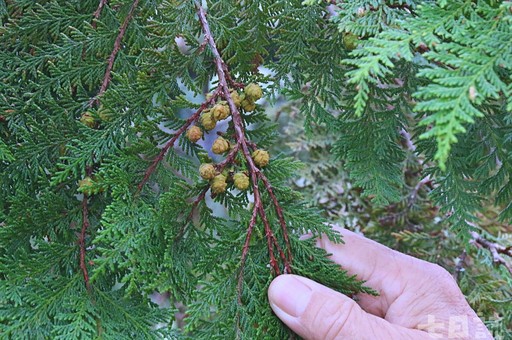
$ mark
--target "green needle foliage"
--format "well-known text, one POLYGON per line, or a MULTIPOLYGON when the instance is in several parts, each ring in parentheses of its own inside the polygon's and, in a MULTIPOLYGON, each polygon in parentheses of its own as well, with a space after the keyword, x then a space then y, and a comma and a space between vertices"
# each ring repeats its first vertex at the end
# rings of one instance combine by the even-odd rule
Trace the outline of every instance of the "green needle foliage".
POLYGON ((511 293, 497 288, 511 283, 505 264, 495 268, 489 250, 469 251, 470 229, 506 247, 512 210, 512 3, 492 1, 304 1, 202 1, 211 33, 207 36, 196 1, 127 0, 0 0, 0 334, 7 339, 131 339, 172 338, 217 339, 286 339, 293 335, 272 313, 265 293, 275 275, 288 271, 311 278, 344 293, 373 292, 329 260, 326 253, 300 237, 309 232, 315 237, 325 232, 333 241, 342 242, 327 224, 338 221, 351 228, 364 223, 372 235, 391 246, 452 268, 463 247, 482 264, 459 280, 482 317, 499 317, 488 326, 505 338, 512 321, 503 314, 511 293), (254 109, 243 109, 208 133, 196 144, 184 133, 214 101, 228 100, 222 89, 226 83, 242 95, 244 84, 264 84, 266 101, 259 101, 254 109), (199 163, 223 163, 226 176, 238 171, 251 175, 249 191, 239 191, 229 179, 226 191, 212 195, 209 182, 199 176, 199 163), (241 145, 272 151, 269 165, 256 171, 241 145), (263 104, 280 105, 293 121, 286 129, 270 120, 263 104), (219 130, 237 152, 214 156, 210 149, 219 130), (149 297, 156 292, 169 295, 170 307, 156 304, 149 297), (495 228, 481 228, 491 210, 495 228), (409 230, 411 225, 425 225, 425 230, 409 230), (419 184, 428 175, 429 190, 419 184), (426 256, 435 245, 439 256, 426 256), (356 213, 339 207, 357 207, 356 213))

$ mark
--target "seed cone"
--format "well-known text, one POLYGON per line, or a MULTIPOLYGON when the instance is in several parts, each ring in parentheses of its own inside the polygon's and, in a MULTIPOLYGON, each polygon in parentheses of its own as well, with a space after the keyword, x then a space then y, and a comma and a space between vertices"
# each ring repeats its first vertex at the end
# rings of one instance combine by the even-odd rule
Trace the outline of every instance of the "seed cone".
POLYGON ((252 157, 254 161, 255 164, 259 167, 264 167, 268 165, 269 163, 270 158, 269 157, 269 153, 266 151, 261 149, 257 149, 259 150, 256 150, 252 153, 252 157))
POLYGON ((91 177, 88 176, 78 182, 79 188, 78 186, 78 191, 83 193, 87 195, 91 195, 94 193, 91 187, 94 183, 94 182, 91 177))
POLYGON ((220 174, 216 176, 215 176, 212 181, 211 184, 211 191, 215 194, 217 194, 225 192, 226 190, 227 185, 226 180, 226 176, 220 174))
POLYGON ((240 190, 247 190, 249 187, 250 183, 249 178, 246 174, 242 172, 238 172, 233 176, 234 184, 235 187, 240 190))
POLYGON ((235 106, 239 108, 241 104, 241 100, 240 96, 237 91, 232 91, 231 94, 231 98, 233 101, 235 105, 235 106))
POLYGON ((80 122, 87 126, 91 128, 94 128, 96 124, 94 117, 93 117, 91 112, 87 111, 81 115, 80 122))
POLYGON ((256 104, 252 100, 245 98, 247 99, 242 100, 241 105, 242 108, 247 112, 251 112, 255 110, 256 106, 256 104))
POLYGON ((222 154, 227 151, 229 150, 230 146, 229 142, 225 139, 222 137, 218 137, 214 142, 212 146, 212 151, 216 154, 222 154))
POLYGON ((212 109, 212 113, 215 120, 218 121, 226 119, 230 114, 230 111, 228 106, 224 104, 216 104, 212 109))
POLYGON ((187 131, 186 136, 190 141, 194 143, 201 139, 203 135, 202 129, 197 126, 191 126, 187 131))
POLYGON ((210 180, 214 178, 216 173, 216 170, 213 164, 209 163, 204 163, 200 165, 199 170, 200 175, 203 179, 210 180))
POLYGON ((262 89, 258 84, 252 83, 245 87, 244 92, 246 94, 246 98, 248 98, 252 100, 252 101, 256 101, 261 98, 262 98, 263 94, 262 89))
POLYGON ((215 128, 216 124, 216 122, 211 112, 210 111, 206 111, 201 115, 201 119, 200 117, 201 124, 205 130, 209 131, 215 128))

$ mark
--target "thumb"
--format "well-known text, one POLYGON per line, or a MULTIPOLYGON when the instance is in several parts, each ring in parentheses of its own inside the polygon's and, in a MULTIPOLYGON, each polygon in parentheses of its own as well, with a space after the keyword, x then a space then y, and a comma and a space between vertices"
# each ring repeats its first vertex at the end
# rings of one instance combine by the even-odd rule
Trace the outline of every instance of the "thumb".
POLYGON ((344 295, 308 279, 294 275, 282 275, 273 280, 269 288, 268 293, 270 304, 275 314, 291 329, 300 336, 309 340, 320 339, 324 340, 341 339, 429 339, 428 333, 418 330, 408 329, 398 325, 394 325, 381 318, 365 312, 356 302, 344 295))

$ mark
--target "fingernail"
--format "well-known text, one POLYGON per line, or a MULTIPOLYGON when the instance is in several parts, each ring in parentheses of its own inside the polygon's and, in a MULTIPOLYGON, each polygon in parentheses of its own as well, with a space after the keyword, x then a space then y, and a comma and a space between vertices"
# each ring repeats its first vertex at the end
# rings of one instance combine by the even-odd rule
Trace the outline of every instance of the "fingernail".
POLYGON ((285 313, 293 317, 297 317, 303 314, 309 302, 312 292, 311 288, 305 283, 303 278, 292 275, 281 275, 274 280, 269 288, 269 298, 272 308, 276 307, 285 313))

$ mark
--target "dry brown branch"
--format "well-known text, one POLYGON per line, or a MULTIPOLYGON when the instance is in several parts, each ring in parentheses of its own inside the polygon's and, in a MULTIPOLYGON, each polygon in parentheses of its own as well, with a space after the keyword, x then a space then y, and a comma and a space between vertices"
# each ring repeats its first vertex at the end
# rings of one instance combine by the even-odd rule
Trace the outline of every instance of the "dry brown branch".
POLYGON ((512 276, 512 265, 501 255, 504 255, 512 258, 512 247, 506 247, 497 243, 492 242, 484 238, 476 232, 471 232, 472 239, 472 243, 476 245, 477 247, 487 249, 492 254, 493 262, 497 265, 501 265, 505 267, 509 272, 512 276))

